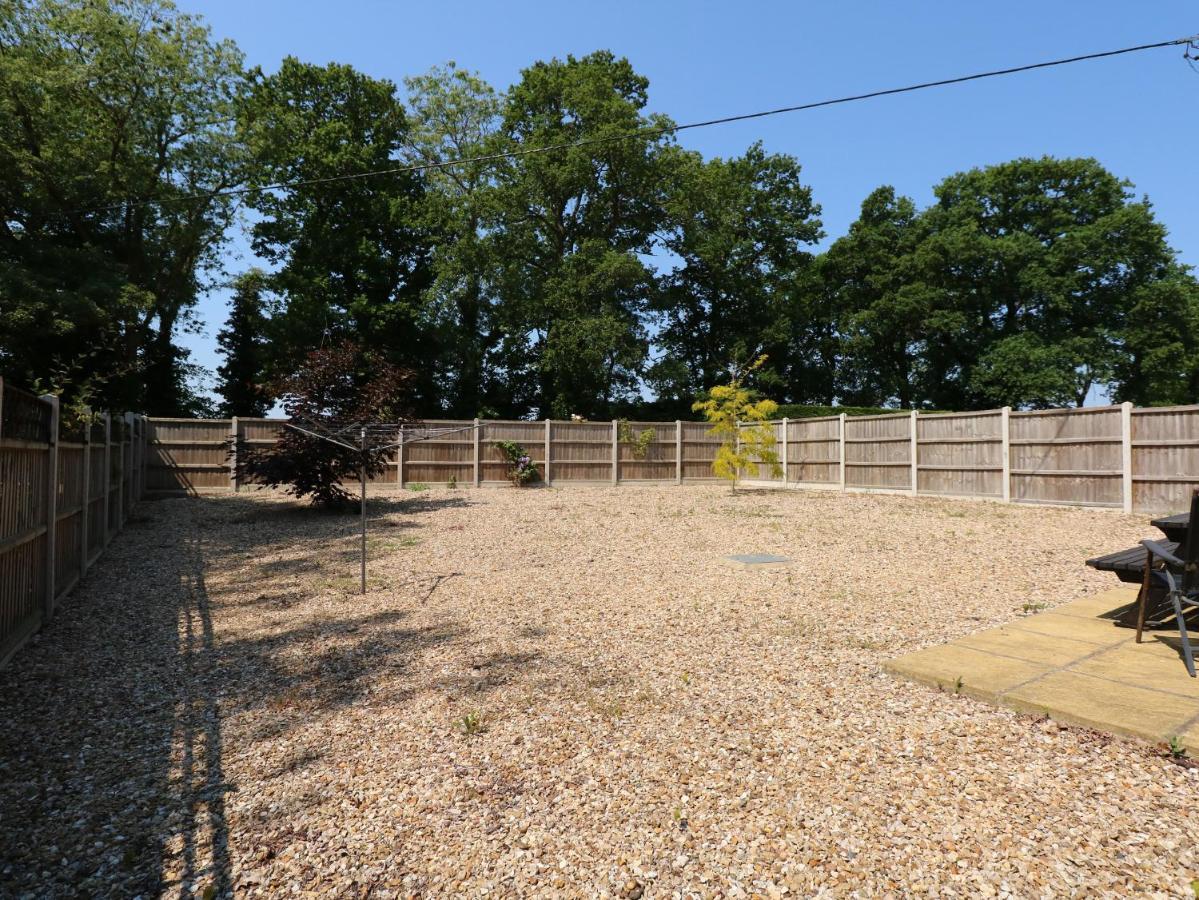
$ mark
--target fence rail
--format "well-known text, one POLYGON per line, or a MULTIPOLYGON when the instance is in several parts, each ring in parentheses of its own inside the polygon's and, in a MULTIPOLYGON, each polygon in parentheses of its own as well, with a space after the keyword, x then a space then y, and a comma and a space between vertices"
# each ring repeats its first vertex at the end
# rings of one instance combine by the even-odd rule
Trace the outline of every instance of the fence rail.
POLYGON ((116 418, 104 413, 96 422, 61 423, 57 398, 50 396, 37 397, 0 380, 0 667, 48 619, 123 526, 143 490, 145 419, 129 414, 116 418))

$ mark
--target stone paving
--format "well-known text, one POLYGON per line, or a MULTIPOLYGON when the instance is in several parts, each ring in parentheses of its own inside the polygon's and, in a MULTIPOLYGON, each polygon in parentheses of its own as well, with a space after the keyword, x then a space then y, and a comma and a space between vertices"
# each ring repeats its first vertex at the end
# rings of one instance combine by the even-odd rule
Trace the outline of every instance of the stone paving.
POLYGON ((944 644, 911 653, 888 662, 885 667, 895 674, 1026 712, 1045 714, 1055 720, 1160 743, 1175 737, 1185 746, 1199 750, 1199 681, 1189 677, 1182 662, 1180 640, 1176 631, 1146 631, 1141 644, 1136 643, 1134 630, 1114 626, 1112 615, 1135 600, 1136 591, 1122 586, 944 644))

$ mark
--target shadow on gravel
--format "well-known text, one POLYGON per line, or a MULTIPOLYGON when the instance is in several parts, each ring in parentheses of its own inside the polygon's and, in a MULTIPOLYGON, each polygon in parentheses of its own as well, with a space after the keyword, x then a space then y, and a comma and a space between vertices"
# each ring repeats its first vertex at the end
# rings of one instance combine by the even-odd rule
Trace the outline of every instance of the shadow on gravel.
MULTIPOLYGON (((242 550, 241 539, 252 532, 261 544, 297 540, 295 532, 273 533, 271 517, 292 515, 257 502, 223 498, 218 512, 203 498, 147 504, 66 603, 56 620, 0 674, 0 882, 0 896, 150 896, 161 893, 223 897, 234 893, 224 798, 239 787, 225 781, 224 756, 230 717, 252 711, 253 726, 237 735, 242 742, 270 738, 364 699, 381 673, 405 672, 425 649, 464 636, 456 627, 405 627, 406 613, 397 609, 363 613, 348 602, 345 614, 227 640, 217 638, 205 569, 242 550), (249 513, 251 504, 264 518, 227 536, 223 528, 232 518, 249 513)), ((406 515, 464 503, 423 500, 384 507, 406 515)), ((308 511, 300 540, 319 539, 325 518, 308 511)), ((263 595, 264 613, 289 607, 285 597, 263 595)), ((309 758, 294 758, 280 772, 309 764, 309 758)), ((345 517, 326 517, 341 528, 345 517)))

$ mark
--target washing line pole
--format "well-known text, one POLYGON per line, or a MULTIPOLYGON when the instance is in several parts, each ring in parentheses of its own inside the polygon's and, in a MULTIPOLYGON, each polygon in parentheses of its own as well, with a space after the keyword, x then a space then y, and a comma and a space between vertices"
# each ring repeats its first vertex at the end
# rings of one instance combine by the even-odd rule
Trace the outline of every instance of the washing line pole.
POLYGON ((367 486, 366 471, 368 450, 367 439, 367 429, 364 425, 361 430, 360 494, 361 512, 361 556, 360 590, 361 594, 366 595, 367 547, 367 486))

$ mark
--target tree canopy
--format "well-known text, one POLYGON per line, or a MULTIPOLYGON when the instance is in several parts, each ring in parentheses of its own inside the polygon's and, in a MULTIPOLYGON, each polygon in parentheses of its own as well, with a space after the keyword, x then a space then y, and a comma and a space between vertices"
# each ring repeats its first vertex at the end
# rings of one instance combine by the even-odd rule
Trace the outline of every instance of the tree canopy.
POLYGON ((182 338, 199 327, 197 298, 217 284, 234 284, 216 384, 226 414, 265 411, 281 398, 265 389, 300 370, 312 351, 351 341, 372 358, 407 372, 406 399, 420 416, 677 417, 760 355, 769 360, 749 376, 752 386, 787 404, 953 409, 1073 405, 1100 394, 1145 405, 1193 401, 1199 394, 1199 289, 1147 200, 1093 158, 1024 158, 950 174, 934 187, 927 208, 884 184, 865 197, 857 220, 826 246, 817 189, 805 183, 800 160, 753 143, 740 155, 710 159, 677 144, 667 115, 652 110, 649 81, 629 61, 608 51, 533 62, 504 90, 451 63, 393 84, 342 63, 317 64, 288 56, 275 71, 246 70, 239 50, 164 0, 0 0, 0 367, 8 378, 76 400, 165 414, 200 411, 206 404, 182 338), (244 226, 261 270, 222 272, 224 241, 244 226))

